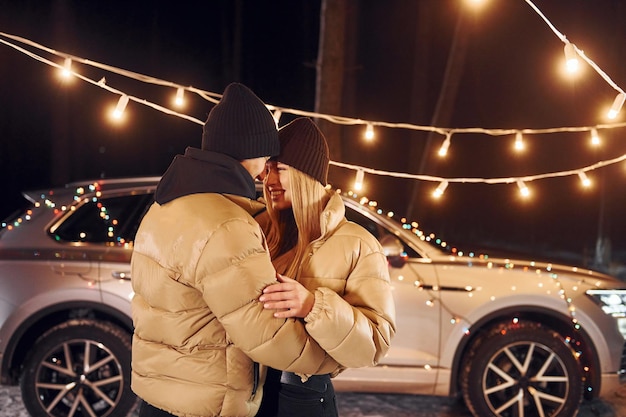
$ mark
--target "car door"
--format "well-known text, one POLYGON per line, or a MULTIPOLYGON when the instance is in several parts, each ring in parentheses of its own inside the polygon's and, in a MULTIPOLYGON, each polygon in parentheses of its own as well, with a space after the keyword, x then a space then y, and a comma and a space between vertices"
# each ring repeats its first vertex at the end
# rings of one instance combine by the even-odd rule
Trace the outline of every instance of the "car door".
POLYGON ((84 273, 82 277, 100 290, 102 302, 130 316, 130 300, 132 296, 132 291, 130 283, 130 263, 134 238, 140 221, 148 206, 153 200, 151 193, 119 192, 113 195, 108 195, 90 201, 78 208, 74 214, 53 232, 63 240, 74 242, 82 248, 94 265, 90 271, 84 273))
POLYGON ((392 341, 389 352, 378 367, 364 372, 376 373, 376 378, 383 379, 391 383, 407 386, 410 392, 419 393, 432 393, 437 382, 439 368, 441 303, 435 302, 439 295, 439 288, 435 271, 429 259, 420 256, 403 238, 400 233, 387 223, 378 222, 376 216, 366 211, 357 210, 347 204, 346 217, 362 226, 375 236, 382 244, 389 261, 389 270, 396 311, 396 333, 392 341))

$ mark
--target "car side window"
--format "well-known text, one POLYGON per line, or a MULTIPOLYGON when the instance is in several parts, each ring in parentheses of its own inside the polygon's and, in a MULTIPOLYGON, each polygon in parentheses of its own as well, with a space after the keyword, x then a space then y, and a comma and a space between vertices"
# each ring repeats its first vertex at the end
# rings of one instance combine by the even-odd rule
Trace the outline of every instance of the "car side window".
POLYGON ((152 201, 152 194, 138 194, 98 199, 85 203, 72 213, 57 227, 51 233, 56 240, 71 242, 103 243, 117 245, 123 245, 133 241, 140 221, 148 206, 152 201))
POLYGON ((402 244, 404 254, 410 258, 417 258, 421 257, 419 254, 394 234, 387 230, 387 229, 368 217, 351 208, 351 207, 346 206, 346 211, 345 215, 348 220, 358 224, 365 228, 369 232, 382 244, 384 242, 388 239, 397 240, 402 244))

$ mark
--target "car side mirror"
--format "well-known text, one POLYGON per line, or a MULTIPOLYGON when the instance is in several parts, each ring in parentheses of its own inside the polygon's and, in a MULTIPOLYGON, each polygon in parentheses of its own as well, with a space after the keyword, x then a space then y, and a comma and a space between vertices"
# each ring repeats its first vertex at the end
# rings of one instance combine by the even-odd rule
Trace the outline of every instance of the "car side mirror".
POLYGON ((398 238, 391 234, 387 234, 380 239, 380 242, 383 248, 383 251, 389 263, 392 267, 399 268, 403 267, 405 265, 407 257, 404 251, 404 246, 398 238))

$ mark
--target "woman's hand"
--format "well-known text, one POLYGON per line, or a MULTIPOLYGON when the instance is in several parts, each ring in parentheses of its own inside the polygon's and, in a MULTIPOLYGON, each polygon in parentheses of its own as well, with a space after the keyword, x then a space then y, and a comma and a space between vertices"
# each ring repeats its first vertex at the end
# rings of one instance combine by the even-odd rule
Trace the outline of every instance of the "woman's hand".
POLYGON ((277 273, 278 283, 267 286, 263 291, 263 295, 258 300, 264 303, 264 308, 277 310, 273 315, 278 318, 287 318, 294 317, 303 318, 310 312, 313 307, 315 299, 313 294, 297 281, 277 273))

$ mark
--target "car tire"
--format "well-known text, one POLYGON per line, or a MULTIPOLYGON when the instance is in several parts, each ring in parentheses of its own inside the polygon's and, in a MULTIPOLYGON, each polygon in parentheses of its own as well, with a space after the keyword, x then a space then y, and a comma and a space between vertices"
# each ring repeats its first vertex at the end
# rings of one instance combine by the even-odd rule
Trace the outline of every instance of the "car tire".
POLYGON ((59 324, 46 331, 37 341, 25 361, 20 382, 23 403, 32 417, 42 417, 95 416, 100 417, 126 417, 137 401, 130 388, 131 336, 124 330, 110 323, 84 319, 78 319, 59 324))
POLYGON ((519 416, 529 417, 540 416, 565 417, 575 416, 582 400, 583 392, 582 370, 573 350, 566 343, 561 335, 536 323, 518 323, 494 328, 483 338, 473 345, 469 352, 461 377, 461 386, 466 405, 475 416, 485 417, 492 416, 506 417, 519 416))

